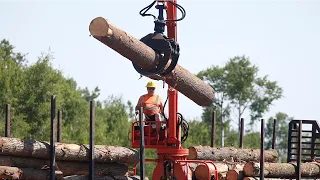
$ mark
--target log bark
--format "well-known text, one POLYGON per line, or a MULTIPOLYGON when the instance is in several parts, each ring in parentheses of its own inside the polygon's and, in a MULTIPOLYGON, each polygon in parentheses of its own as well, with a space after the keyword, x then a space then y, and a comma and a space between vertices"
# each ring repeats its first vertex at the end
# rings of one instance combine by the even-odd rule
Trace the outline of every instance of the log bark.
MULTIPOLYGON (((94 180, 140 180, 140 177, 138 176, 112 176, 114 177, 108 176, 95 176, 94 180)), ((90 179, 86 176, 83 176, 76 175, 72 176, 68 176, 64 177, 64 180, 88 180, 90 179)), ((145 179, 146 180, 148 180, 147 176, 145 179)))
MULTIPOLYGON (((260 178, 254 177, 246 177, 242 180, 260 180, 260 178)), ((264 180, 283 180, 285 179, 277 178, 264 178, 264 180)))
MULTIPOLYGON (((114 25, 109 21, 102 17, 97 17, 90 22, 89 30, 92 36, 99 41, 117 52, 129 60, 137 64, 137 65, 145 70, 148 70, 156 67, 159 60, 159 57, 152 48, 149 47, 140 41, 114 25)), ((174 88, 196 103, 201 106, 207 106, 211 105, 214 100, 214 92, 212 87, 190 72, 177 64, 174 70, 163 78, 167 84, 174 88)), ((158 78, 148 77, 154 79, 158 78)))
MULTIPOLYGON (((33 158, 20 157, 10 156, 0 156, 0 166, 10 166, 22 168, 45 169, 49 169, 50 161, 50 160, 39 159, 33 158)), ((56 161, 56 170, 58 170, 62 171, 63 175, 88 175, 89 173, 89 163, 85 162, 65 161, 56 161)), ((95 163, 95 171, 94 171, 96 175, 110 176, 125 175, 128 173, 128 168, 125 164, 115 163, 95 163)))
POLYGON ((16 180, 21 178, 22 174, 22 170, 16 167, 0 166, 0 178, 4 178, 3 179, 7 178, 16 180))
MULTIPOLYGON (((198 145, 200 146, 193 146, 189 147, 189 152, 188 159, 193 160, 205 160, 218 161, 245 162, 252 161, 259 162, 260 158, 260 149, 239 149, 231 147, 216 147, 204 146, 198 145)), ((265 150, 265 162, 276 162, 278 157, 278 154, 276 150, 271 149, 269 150, 265 150)))
MULTIPOLYGON (((0 137, 0 155, 5 155, 25 157, 29 157, 45 159, 50 159, 50 143, 27 139, 12 138, 4 137, 0 137)), ((139 154, 136 150, 129 148, 117 146, 111 146, 95 145, 94 156, 96 162, 112 163, 112 162, 133 164, 139 160, 139 154)), ((55 152, 56 160, 82 161, 89 161, 89 145, 59 143, 55 143, 56 148, 55 152)))
MULTIPOLYGON (((4 166, 0 166, 0 178, 7 178, 17 180, 41 180, 50 179, 49 177, 50 171, 48 170, 39 170, 28 168, 23 168, 4 166)), ((63 176, 61 171, 56 171, 55 179, 58 180, 63 180, 63 176)))
MULTIPOLYGON (((292 178, 296 177, 297 172, 296 171, 296 164, 292 163, 265 163, 264 168, 264 175, 265 177, 286 178, 292 178)), ((301 176, 304 177, 320 177, 320 163, 312 162, 307 162, 305 163, 301 163, 301 176)), ((243 169, 245 176, 252 177, 258 177, 260 174, 260 164, 255 162, 249 162, 247 163, 246 163, 243 169)))
MULTIPOLYGON (((70 176, 66 176, 65 175, 64 180, 89 180, 89 177, 88 176, 80 175, 74 175, 70 176)), ((100 176, 96 177, 95 176, 94 180, 115 180, 113 177, 109 176, 105 176, 99 177, 100 176)))

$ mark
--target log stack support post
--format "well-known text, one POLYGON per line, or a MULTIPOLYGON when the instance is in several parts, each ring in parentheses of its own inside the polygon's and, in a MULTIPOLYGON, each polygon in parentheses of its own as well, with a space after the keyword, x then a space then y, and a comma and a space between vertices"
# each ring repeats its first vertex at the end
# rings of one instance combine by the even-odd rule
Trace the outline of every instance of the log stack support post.
POLYGON ((277 132, 276 134, 277 130, 277 121, 278 120, 274 119, 273 128, 273 134, 272 145, 272 149, 275 149, 276 147, 276 136, 277 132))
POLYGON ((60 109, 58 112, 57 130, 57 142, 61 142, 62 140, 62 112, 60 109))
POLYGON ((298 171, 296 179, 297 177, 297 180, 300 180, 301 178, 301 154, 302 138, 302 120, 299 121, 298 134, 298 141, 297 156, 297 167, 298 171))
POLYGON ((94 178, 94 162, 95 164, 94 157, 94 150, 95 138, 94 140, 95 132, 95 109, 94 102, 92 99, 90 102, 90 149, 89 162, 90 160, 89 167, 89 176, 90 180, 93 180, 94 178))
POLYGON ((5 137, 9 137, 11 136, 10 133, 10 120, 11 122, 10 118, 11 120, 10 115, 10 104, 6 104, 6 112, 5 119, 6 117, 5 122, 5 137))
POLYGON ((264 153, 264 119, 261 119, 261 132, 260 147, 260 180, 264 180, 264 160, 265 162, 264 153))
POLYGON ((216 118, 215 111, 213 111, 212 114, 212 119, 211 134, 211 147, 214 147, 215 146, 216 132, 216 118))
POLYGON ((144 128, 145 124, 144 122, 143 107, 141 107, 139 113, 139 120, 140 124, 139 122, 140 128, 140 159, 139 157, 140 161, 140 178, 141 180, 145 179, 145 151, 144 153, 145 146, 145 142, 144 135, 145 137, 144 128))
POLYGON ((244 133, 244 118, 241 118, 240 133, 239 144, 239 148, 243 148, 244 133))
POLYGON ((55 137, 55 131, 56 111, 56 98, 53 94, 51 97, 51 124, 50 141, 50 180, 55 180, 55 137))

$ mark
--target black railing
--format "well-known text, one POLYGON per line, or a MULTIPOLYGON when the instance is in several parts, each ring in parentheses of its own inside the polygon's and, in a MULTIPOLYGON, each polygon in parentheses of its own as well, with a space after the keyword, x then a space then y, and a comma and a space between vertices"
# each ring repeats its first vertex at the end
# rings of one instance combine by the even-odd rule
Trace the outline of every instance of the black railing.
POLYGON ((318 122, 315 120, 293 120, 289 123, 288 136, 288 143, 287 162, 297 161, 298 162, 300 158, 302 162, 309 162, 313 161, 318 160, 320 159, 320 128, 318 122), (307 127, 307 129, 303 129, 303 127, 307 127), (298 125, 301 124, 300 126, 298 125))

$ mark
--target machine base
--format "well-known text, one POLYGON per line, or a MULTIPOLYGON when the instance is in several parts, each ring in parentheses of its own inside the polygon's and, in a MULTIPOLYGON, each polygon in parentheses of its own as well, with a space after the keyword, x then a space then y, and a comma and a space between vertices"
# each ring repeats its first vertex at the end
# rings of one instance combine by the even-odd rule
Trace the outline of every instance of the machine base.
POLYGON ((209 179, 207 180, 217 179, 218 175, 218 172, 215 165, 212 161, 200 160, 187 160, 188 153, 188 149, 158 149, 158 162, 156 168, 154 169, 152 179, 155 180, 168 180, 166 179, 175 180, 193 180, 197 178, 193 177, 193 173, 188 164, 189 163, 194 163, 203 164, 207 169, 207 173, 209 174, 205 174, 200 178, 203 179, 209 179))
POLYGON ((188 163, 184 162, 183 161, 187 159, 188 151, 188 149, 171 149, 167 148, 169 149, 158 149, 158 158, 159 160, 155 169, 154 170, 152 179, 155 180, 165 180, 169 179, 186 180, 192 180, 192 172, 188 165, 188 163))

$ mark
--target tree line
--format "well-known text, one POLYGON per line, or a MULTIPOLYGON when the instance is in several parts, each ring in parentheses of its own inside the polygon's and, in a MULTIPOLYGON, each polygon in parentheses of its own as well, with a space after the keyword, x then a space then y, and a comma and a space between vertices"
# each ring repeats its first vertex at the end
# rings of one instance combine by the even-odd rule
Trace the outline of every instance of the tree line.
MULTIPOLYGON (((15 47, 8 40, 3 39, 0 44, 0 132, 4 132, 5 112, 5 104, 11 104, 11 137, 34 139, 45 141, 49 141, 50 125, 50 99, 53 94, 57 97, 57 110, 61 110, 63 115, 62 128, 62 142, 89 144, 89 104, 92 99, 95 103, 95 128, 95 144, 116 145, 130 147, 130 142, 128 138, 128 133, 131 129, 131 122, 135 120, 133 103, 129 100, 125 101, 121 96, 111 95, 104 100, 97 100, 100 94, 99 86, 90 91, 87 87, 79 87, 74 79, 65 77, 61 70, 55 69, 51 64, 54 57, 49 53, 40 55, 35 63, 29 64, 24 53, 14 51, 15 47)), ((189 126, 188 138, 182 146, 186 148, 192 145, 210 145, 211 121, 211 112, 216 111, 216 138, 215 146, 232 146, 237 147, 239 142, 239 128, 232 128, 231 122, 235 122, 239 127, 241 118, 246 111, 251 115, 246 126, 253 126, 267 112, 274 101, 282 98, 283 90, 276 81, 269 80, 268 76, 258 77, 259 68, 251 63, 249 57, 243 56, 235 56, 227 61, 224 66, 211 66, 199 72, 197 76, 211 85, 216 92, 216 99, 211 106, 203 108, 201 119, 187 119, 189 126), (231 114, 237 114, 235 119, 231 114)), ((265 148, 271 148, 273 119, 277 119, 277 149, 284 162, 285 160, 287 145, 287 126, 292 117, 285 113, 280 111, 272 117, 269 117, 266 124, 265 148)), ((243 147, 254 148, 260 148, 260 132, 250 128, 246 130, 243 147)), ((156 158, 155 150, 149 149, 145 152, 148 158, 156 158)), ((150 178, 155 164, 147 166, 147 174, 150 178)))

